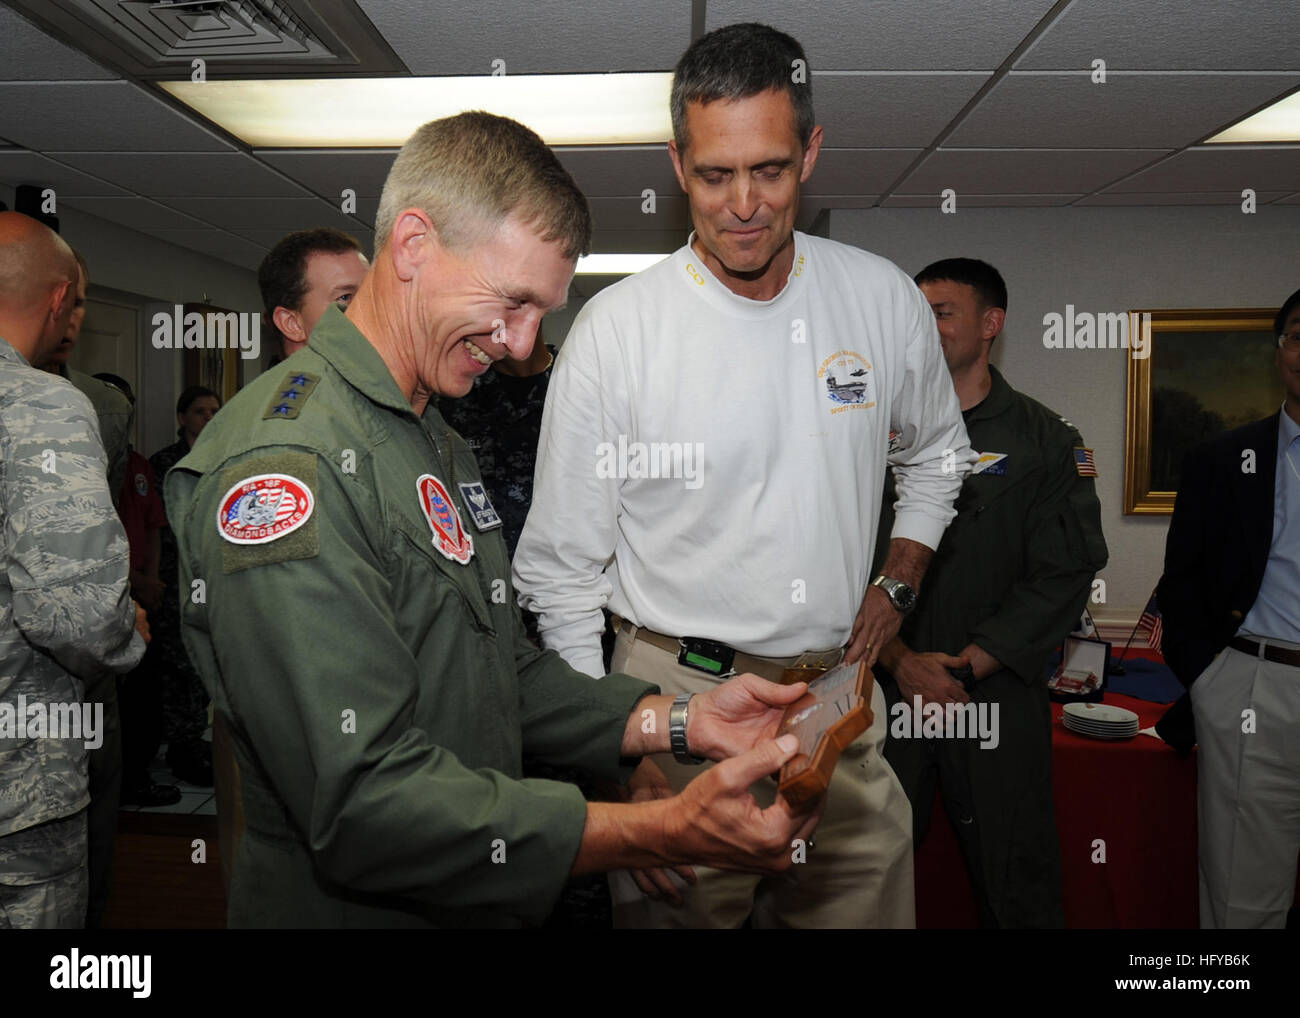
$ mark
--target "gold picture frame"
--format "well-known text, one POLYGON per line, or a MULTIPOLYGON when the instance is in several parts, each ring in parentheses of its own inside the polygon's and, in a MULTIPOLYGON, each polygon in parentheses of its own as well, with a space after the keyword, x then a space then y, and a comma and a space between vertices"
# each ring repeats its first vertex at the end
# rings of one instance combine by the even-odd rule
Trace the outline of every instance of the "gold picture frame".
POLYGON ((1158 309, 1129 311, 1129 336, 1143 338, 1142 347, 1134 343, 1128 359, 1124 515, 1172 514, 1177 492, 1176 476, 1184 454, 1198 441, 1265 416, 1280 407, 1283 395, 1273 358, 1266 352, 1277 347, 1272 325, 1277 309, 1248 308, 1240 309, 1158 309))

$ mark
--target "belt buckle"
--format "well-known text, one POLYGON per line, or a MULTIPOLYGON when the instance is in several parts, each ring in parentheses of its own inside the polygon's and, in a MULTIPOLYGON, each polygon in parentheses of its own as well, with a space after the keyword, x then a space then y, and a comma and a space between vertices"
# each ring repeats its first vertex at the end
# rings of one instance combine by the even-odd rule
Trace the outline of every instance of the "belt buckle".
POLYGON ((733 666, 735 653, 734 649, 723 643, 702 638, 684 637, 678 639, 679 651, 677 660, 679 664, 717 678, 722 678, 734 674, 733 666))

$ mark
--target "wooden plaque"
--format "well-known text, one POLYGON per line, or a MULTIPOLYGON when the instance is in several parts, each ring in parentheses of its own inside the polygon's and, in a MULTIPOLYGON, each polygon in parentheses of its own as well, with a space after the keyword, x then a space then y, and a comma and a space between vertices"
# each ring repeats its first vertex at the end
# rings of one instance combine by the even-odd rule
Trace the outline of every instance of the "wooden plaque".
POLYGON ((779 791, 792 806, 799 807, 825 794, 842 750, 868 729, 874 719, 869 704, 873 679, 864 659, 852 665, 842 664, 811 682, 806 694, 788 708, 776 735, 795 734, 800 740, 799 752, 782 767, 779 777, 779 791))

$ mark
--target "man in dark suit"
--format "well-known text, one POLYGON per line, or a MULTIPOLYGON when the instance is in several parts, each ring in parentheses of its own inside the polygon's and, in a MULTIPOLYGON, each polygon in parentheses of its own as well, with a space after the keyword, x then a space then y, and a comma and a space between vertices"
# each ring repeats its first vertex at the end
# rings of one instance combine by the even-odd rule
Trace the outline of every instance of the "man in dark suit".
POLYGON ((1203 928, 1281 928, 1292 901, 1300 842, 1300 660, 1300 292, 1289 296, 1274 321, 1279 344, 1274 358, 1287 396, 1280 413, 1219 436, 1193 450, 1184 464, 1157 597, 1164 617, 1164 654, 1172 670, 1189 686, 1198 740, 1198 794, 1201 924, 1203 928))

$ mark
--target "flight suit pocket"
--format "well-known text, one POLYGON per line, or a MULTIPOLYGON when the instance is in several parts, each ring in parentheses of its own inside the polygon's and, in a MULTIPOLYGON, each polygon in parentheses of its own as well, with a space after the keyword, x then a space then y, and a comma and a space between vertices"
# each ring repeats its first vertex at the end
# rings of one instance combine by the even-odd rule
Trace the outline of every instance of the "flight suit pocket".
POLYGON ((489 608, 479 587, 472 565, 451 561, 434 549, 427 524, 422 534, 405 517, 391 521, 400 539, 395 549, 395 556, 404 568, 410 568, 410 559, 413 554, 421 563, 421 568, 426 563, 459 594, 467 609, 467 613, 476 626, 483 632, 496 633, 489 608))
POLYGON ((1067 540, 1073 553, 1098 571, 1108 561, 1108 549, 1100 528, 1087 525, 1087 520, 1097 518, 1097 500, 1094 492, 1076 487, 1072 492, 1063 515, 1066 529, 1067 540))

